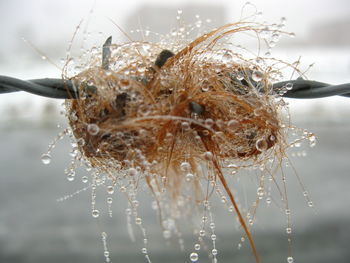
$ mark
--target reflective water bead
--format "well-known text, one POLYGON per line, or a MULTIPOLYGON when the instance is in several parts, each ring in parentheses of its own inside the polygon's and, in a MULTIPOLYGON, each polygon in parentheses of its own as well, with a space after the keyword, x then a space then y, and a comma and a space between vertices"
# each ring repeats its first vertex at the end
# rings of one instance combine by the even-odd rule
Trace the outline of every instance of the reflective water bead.
POLYGON ((257 194, 259 199, 262 199, 265 193, 264 188, 262 187, 258 187, 258 189, 256 191, 257 194))
POLYGON ((252 74, 252 79, 256 82, 258 82, 262 80, 264 76, 262 72, 255 70, 254 70, 252 74))
POLYGON ((285 86, 286 89, 288 90, 292 90, 293 88, 293 83, 287 83, 285 86))
POLYGON ((134 168, 129 168, 128 171, 128 175, 131 176, 136 176, 137 174, 137 170, 134 168))
POLYGON ((286 232, 287 234, 291 234, 292 231, 290 227, 288 227, 287 229, 286 227, 286 232))
POLYGON ((190 254, 190 259, 192 262, 196 262, 198 259, 199 258, 197 253, 194 252, 190 254))
POLYGON ((194 245, 195 250, 200 250, 200 246, 201 248, 200 243, 199 245, 198 243, 194 245))
POLYGON ((272 35, 272 41, 277 42, 279 40, 280 36, 279 34, 275 33, 273 34, 272 35))
POLYGON ((85 183, 89 182, 88 181, 88 177, 87 176, 83 176, 82 178, 82 182, 85 183))
POLYGON ((138 226, 139 225, 142 223, 142 219, 139 217, 138 216, 135 220, 135 222, 138 226))
POLYGON ((182 162, 180 165, 180 169, 183 171, 189 171, 191 167, 190 163, 186 162, 182 162))
POLYGON ((233 57, 230 52, 225 52, 225 53, 222 57, 222 61, 223 63, 227 63, 231 61, 233 58, 233 57))
POLYGON ((269 197, 267 197, 266 200, 267 205, 270 205, 271 203, 271 198, 269 197))
POLYGON ((113 194, 114 192, 114 187, 112 186, 108 186, 107 189, 108 194, 113 194))
POLYGON ((265 139, 260 139, 256 141, 256 149, 260 151, 265 151, 268 147, 268 145, 265 139))
POLYGON ((294 261, 293 257, 288 257, 287 260, 288 263, 293 263, 294 261))
POLYGON ((41 160, 43 164, 49 164, 51 161, 51 155, 47 154, 43 154, 41 157, 41 160))
POLYGON ((309 139, 310 147, 314 147, 316 144, 316 137, 313 135, 309 137, 309 139))
POLYGON ((189 174, 186 174, 186 180, 189 181, 195 176, 191 173, 187 173, 189 174))
POLYGON ((244 79, 244 74, 242 72, 238 72, 236 76, 237 80, 241 80, 240 81, 244 79))
POLYGON ((75 177, 75 173, 74 172, 70 172, 67 176, 67 180, 70 181, 74 181, 75 177))
POLYGON ((210 151, 204 153, 204 158, 209 161, 212 160, 213 156, 212 152, 208 152, 210 151))
POLYGON ((88 124, 87 129, 88 133, 92 135, 97 135, 99 131, 99 129, 98 125, 94 124, 88 124))
POLYGON ((235 129, 239 126, 239 122, 236 120, 231 120, 227 122, 228 129, 229 128, 231 129, 235 129))
POLYGON ((212 240, 216 240, 216 235, 214 234, 212 234, 211 237, 212 240))
POLYGON ((216 256, 218 252, 217 249, 212 249, 212 253, 215 257, 216 256))
POLYGON ((209 86, 202 86, 201 90, 204 92, 210 91, 208 90, 210 89, 209 86))
POLYGON ((92 212, 92 215, 94 218, 98 218, 99 216, 99 210, 94 209, 92 212))

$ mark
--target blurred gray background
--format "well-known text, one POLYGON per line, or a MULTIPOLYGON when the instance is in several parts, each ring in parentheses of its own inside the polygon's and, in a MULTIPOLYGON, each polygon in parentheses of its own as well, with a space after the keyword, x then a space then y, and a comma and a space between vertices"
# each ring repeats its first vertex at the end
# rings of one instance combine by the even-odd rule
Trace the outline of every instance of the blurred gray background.
MULTIPOLYGON (((52 164, 43 166, 39 158, 46 150, 48 145, 62 128, 57 128, 58 123, 65 128, 66 122, 59 114, 62 102, 22 93, 4 95, 0 96, 0 262, 104 262, 103 249, 100 233, 105 230, 109 235, 108 244, 113 262, 146 262, 141 253, 142 239, 139 234, 136 242, 131 242, 127 234, 125 213, 126 201, 119 193, 115 194, 113 206, 114 218, 108 219, 105 202, 101 203, 101 215, 98 222, 90 216, 90 191, 85 191, 63 203, 56 200, 84 187, 80 179, 85 174, 81 170, 74 182, 68 182, 63 172, 69 163, 69 142, 63 139, 54 150, 52 164)), ((114 42, 126 41, 123 36, 109 19, 114 21, 127 32, 142 28, 165 34, 177 25, 176 18, 178 8, 183 10, 183 17, 186 22, 193 22, 197 13, 204 20, 209 18, 213 21, 209 26, 216 26, 239 19, 244 1, 112 1, 102 0, 90 1, 0 0, 0 33, 2 37, 0 48, 0 74, 26 79, 48 77, 60 77, 61 72, 21 39, 26 39, 61 68, 60 60, 66 56, 66 50, 77 25, 84 18, 82 29, 91 32, 87 46, 102 43, 106 37, 113 34, 114 42)), ((295 150, 291 159, 315 204, 315 209, 308 209, 295 176, 288 174, 289 200, 292 212, 295 262, 350 262, 350 214, 349 210, 350 164, 350 99, 336 97, 316 100, 289 100, 292 120, 295 125, 316 133, 318 140, 316 147, 295 150), (307 157, 299 157, 297 152, 307 150, 307 157)), ((254 3, 267 22, 277 22, 282 16, 287 18, 287 30, 296 32, 296 38, 282 40, 272 52, 273 56, 292 61, 301 56, 302 68, 314 63, 314 67, 307 74, 308 78, 336 84, 350 81, 350 4, 348 0, 294 1, 268 0, 254 3)), ((254 226, 253 234, 263 262, 286 262, 287 246, 285 231, 285 216, 277 209, 267 208, 264 202, 258 212, 258 220, 254 226)), ((186 252, 180 252, 176 240, 164 241, 156 216, 146 196, 141 207, 141 212, 149 237, 149 252, 153 262, 187 262, 194 243, 192 233, 184 233, 186 241, 186 252)), ((242 232, 234 228, 230 215, 220 207, 216 210, 218 262, 253 262, 249 247, 245 245, 240 251, 236 248, 242 232)), ((72 55, 80 55, 81 34, 79 32, 72 49, 72 55)), ((199 262, 210 262, 202 251, 199 262)), ((248 8, 247 14, 254 12, 248 8)))

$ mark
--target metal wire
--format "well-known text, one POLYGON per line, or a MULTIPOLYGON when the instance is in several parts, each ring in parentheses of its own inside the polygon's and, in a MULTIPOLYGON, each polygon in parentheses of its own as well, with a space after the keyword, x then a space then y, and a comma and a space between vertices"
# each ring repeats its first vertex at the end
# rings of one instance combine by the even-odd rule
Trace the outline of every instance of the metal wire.
POLYGON ((24 91, 38 95, 51 98, 63 99, 72 98, 78 98, 77 93, 74 89, 73 83, 69 80, 55 79, 49 78, 28 80, 26 81, 6 76, 0 76, 0 93, 7 93, 20 91, 24 91))
MULTIPOLYGON (((46 78, 44 79, 36 79, 24 81, 19 79, 0 75, 0 94, 20 91, 24 91, 38 95, 51 98, 64 99, 73 99, 79 97, 79 93, 74 84, 71 80, 46 78)), ((282 96, 290 98, 305 98, 309 99, 314 98, 319 98, 337 95, 348 97, 350 97, 350 83, 338 85, 332 85, 320 82, 306 80, 299 78, 294 80, 279 82, 273 84, 273 89, 275 93, 283 92, 282 96), (286 87, 291 87, 291 89, 286 87)), ((111 54, 110 49, 113 37, 109 36, 103 45, 102 52, 102 61, 101 68, 108 71, 111 54)), ((170 57, 174 54, 168 50, 163 50, 159 55, 154 64, 160 68, 166 61, 170 57)), ((86 89, 96 93, 96 87, 88 85, 86 89)))
MULTIPOLYGON (((26 81, 6 76, 0 76, 0 94, 21 91, 23 91, 50 98, 65 99, 72 99, 80 97, 77 91, 73 82, 69 80, 57 79, 49 78, 28 80, 26 81)), ((300 79, 280 82, 273 84, 273 88, 276 92, 284 87, 292 85, 292 89, 287 91, 283 96, 289 98, 294 98, 307 99, 327 97, 337 95, 348 97, 350 97, 350 83, 335 85, 314 81, 306 80, 299 78, 300 79)))
POLYGON ((298 80, 293 80, 280 82, 273 84, 273 89, 276 90, 280 89, 288 85, 292 85, 292 89, 287 91, 283 96, 290 98, 296 98, 307 99, 320 98, 338 95, 346 97, 350 97, 350 83, 348 83, 337 85, 333 85, 321 82, 313 81, 309 80, 305 80, 301 78, 296 79, 298 80))

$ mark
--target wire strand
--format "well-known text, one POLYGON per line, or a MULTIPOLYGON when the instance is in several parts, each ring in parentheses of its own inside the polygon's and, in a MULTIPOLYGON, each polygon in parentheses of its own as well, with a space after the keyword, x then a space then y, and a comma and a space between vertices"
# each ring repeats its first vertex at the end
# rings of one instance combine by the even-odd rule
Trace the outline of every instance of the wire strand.
MULTIPOLYGON (((46 97, 60 99, 74 99, 79 97, 78 91, 71 80, 50 78, 27 80, 26 81, 15 78, 0 75, 0 94, 23 91, 46 97)), ((292 85, 292 89, 281 95, 288 98, 309 99, 320 98, 338 95, 346 97, 350 97, 350 83, 348 83, 337 85, 333 85, 325 83, 297 78, 299 79, 280 82, 273 84, 273 90, 277 92, 287 85, 292 85)))

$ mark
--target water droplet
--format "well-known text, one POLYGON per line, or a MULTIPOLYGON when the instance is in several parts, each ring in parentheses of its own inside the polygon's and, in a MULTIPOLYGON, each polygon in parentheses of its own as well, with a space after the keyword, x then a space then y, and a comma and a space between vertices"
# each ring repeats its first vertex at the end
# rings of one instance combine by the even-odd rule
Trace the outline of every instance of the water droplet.
POLYGON ((295 33, 291 33, 288 35, 292 38, 295 38, 296 34, 295 36, 295 33))
POLYGON ((50 163, 52 158, 51 157, 49 154, 44 154, 41 156, 41 160, 43 164, 49 164, 50 163))
POLYGON ((241 81, 242 80, 244 79, 244 75, 243 72, 238 72, 236 75, 237 80, 241 81))
POLYGON ((70 172, 67 176, 67 180, 70 181, 74 181, 75 177, 75 174, 73 170, 72 172, 70 172))
POLYGON ((205 125, 209 127, 211 127, 214 123, 215 122, 211 119, 209 118, 205 120, 205 125))
POLYGON ((263 151, 267 150, 268 146, 268 145, 265 139, 260 139, 256 141, 256 149, 262 152, 263 151))
POLYGON ((268 44, 269 47, 271 48, 276 46, 276 42, 274 41, 270 41, 268 44))
POLYGON ((227 127, 231 129, 237 129, 235 128, 239 127, 239 122, 235 120, 231 120, 227 122, 227 127))
POLYGON ((194 245, 194 249, 198 251, 199 249, 200 251, 200 246, 201 248, 200 243, 199 245, 198 243, 194 245))
POLYGON ((139 225, 142 223, 142 219, 139 217, 138 216, 135 220, 135 222, 138 226, 139 225))
POLYGON ((88 177, 87 176, 83 176, 82 178, 82 182, 85 183, 89 182, 88 181, 88 177))
POLYGON ((259 199, 262 199, 265 193, 264 188, 263 187, 259 187, 257 190, 257 194, 259 199))
POLYGON ((266 200, 267 205, 270 205, 271 203, 271 198, 269 197, 267 197, 266 200))
POLYGON ((212 253, 215 257, 216 256, 218 252, 217 249, 212 249, 212 253))
POLYGON ((110 254, 109 251, 104 251, 104 255, 105 257, 109 257, 110 254))
POLYGON ((276 33, 272 34, 272 37, 271 38, 273 42, 278 42, 280 37, 280 35, 276 33))
POLYGON ((288 263, 293 263, 294 261, 293 257, 288 257, 287 260, 288 263))
POLYGON ((186 174, 186 180, 189 181, 195 176, 191 173, 187 173, 189 174, 186 174))
POLYGON ((286 232, 287 234, 291 234, 292 231, 290 227, 288 227, 287 229, 286 227, 286 232))
POLYGON ((137 174, 137 170, 134 168, 129 168, 127 173, 128 173, 129 176, 136 176, 137 174))
POLYGON ((86 145, 85 144, 85 140, 83 138, 79 138, 78 140, 77 138, 77 145, 82 146, 86 145))
POLYGON ((141 250, 143 254, 147 254, 147 248, 142 248, 142 250, 141 250))
POLYGON ((182 129, 185 131, 190 129, 190 124, 187 122, 182 122, 181 125, 182 129))
POLYGON ((206 152, 205 151, 204 156, 205 160, 209 161, 212 160, 213 156, 212 152, 208 152, 210 151, 206 152))
POLYGON ((97 135, 99 131, 99 127, 95 124, 88 124, 87 129, 88 133, 92 135, 97 135))
POLYGON ((199 231, 199 235, 203 237, 204 235, 205 237, 205 231, 203 229, 199 231))
POLYGON ((258 82, 262 80, 264 76, 262 72, 260 71, 254 70, 252 74, 252 79, 256 82, 258 82))
POLYGON ((113 194, 114 192, 114 186, 108 186, 107 189, 108 194, 113 194))
POLYGON ((287 83, 285 86, 286 90, 292 90, 293 88, 293 83, 287 83))
POLYGON ((183 171, 185 171, 185 172, 190 170, 191 168, 191 167, 190 163, 186 162, 182 162, 180 165, 180 169, 183 171))
POLYGON ((108 204, 112 204, 113 200, 110 196, 109 198, 108 196, 107 201, 108 204))
POLYGON ((190 254, 190 259, 192 262, 196 262, 198 259, 199 258, 197 253, 194 252, 190 254))
POLYGON ((309 201, 308 204, 309 207, 313 207, 313 202, 311 201, 309 201))
POLYGON ((309 141, 310 147, 314 147, 316 144, 316 137, 313 135, 309 137, 309 141))
POLYGON ((98 218, 99 216, 99 210, 94 209, 92 212, 92 215, 94 218, 98 218))
POLYGON ((222 62, 225 63, 231 62, 233 57, 231 53, 227 51, 223 54, 222 58, 222 62))
POLYGON ((210 87, 209 89, 209 86, 202 86, 201 89, 204 93, 205 92, 209 91, 210 87))
POLYGON ((214 234, 212 234, 211 237, 212 240, 216 240, 216 235, 214 234))

